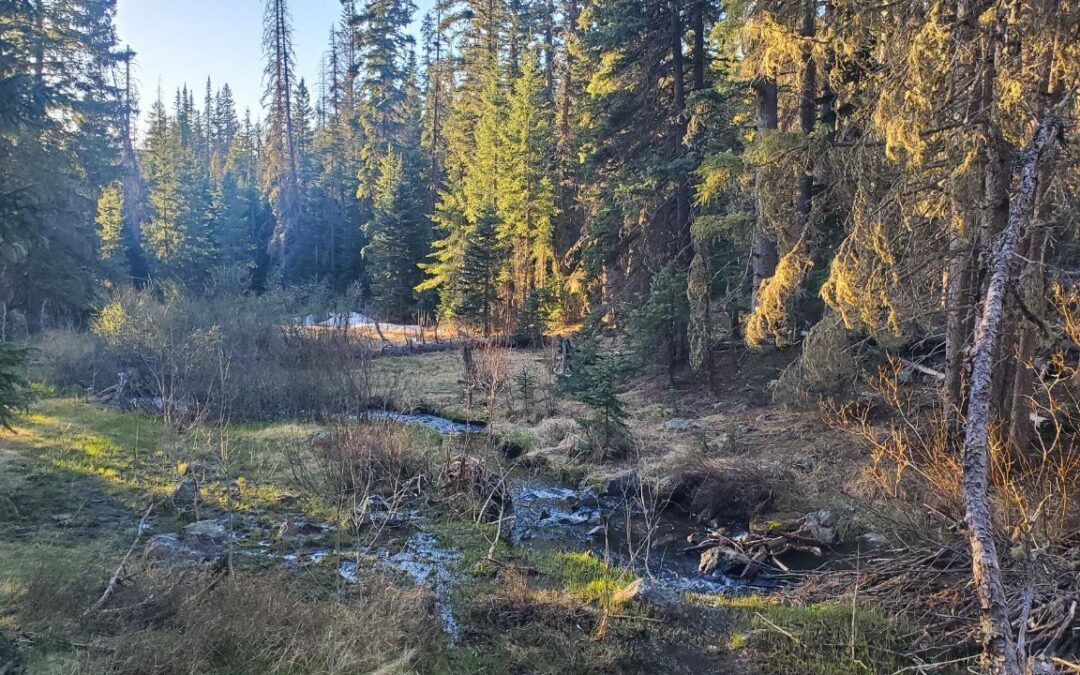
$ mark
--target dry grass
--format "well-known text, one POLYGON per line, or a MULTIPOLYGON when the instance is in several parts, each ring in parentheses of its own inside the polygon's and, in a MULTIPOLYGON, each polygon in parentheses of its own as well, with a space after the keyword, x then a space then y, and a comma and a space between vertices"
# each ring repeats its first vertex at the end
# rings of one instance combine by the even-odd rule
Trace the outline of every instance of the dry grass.
POLYGON ((428 611, 429 601, 422 590, 397 588, 389 579, 374 577, 347 597, 322 600, 298 589, 289 577, 271 575, 249 576, 220 580, 201 575, 181 578, 149 577, 128 593, 134 608, 114 615, 114 620, 130 624, 119 630, 114 624, 111 638, 98 639, 92 644, 100 656, 88 656, 79 672, 125 675, 186 675, 197 672, 342 674, 373 671, 423 648, 423 635, 439 630, 428 611))

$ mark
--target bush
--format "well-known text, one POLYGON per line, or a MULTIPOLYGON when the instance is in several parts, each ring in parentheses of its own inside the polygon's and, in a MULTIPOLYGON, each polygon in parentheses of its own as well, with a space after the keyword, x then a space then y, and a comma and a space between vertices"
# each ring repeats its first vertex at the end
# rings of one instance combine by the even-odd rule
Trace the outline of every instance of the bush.
POLYGON ((14 420, 15 415, 25 410, 31 399, 29 386, 25 373, 25 363, 29 355, 28 350, 20 348, 6 342, 0 342, 0 427, 8 428, 14 420))
POLYGON ((358 423, 340 426, 315 438, 309 447, 288 449, 287 453, 294 480, 301 490, 332 503, 357 502, 370 495, 378 495, 391 501, 409 491, 415 492, 433 474, 433 459, 406 427, 393 422, 380 420, 365 420, 358 423))
POLYGON ((578 422, 589 434, 594 446, 601 455, 622 454, 633 443, 626 422, 628 414, 617 392, 628 375, 628 365, 625 359, 611 350, 601 350, 595 332, 587 332, 583 345, 574 353, 569 374, 560 381, 561 389, 574 399, 588 406, 592 412, 592 418, 578 422))
POLYGON ((39 380, 61 388, 78 387, 94 390, 98 390, 116 383, 119 372, 123 369, 114 352, 97 335, 67 328, 45 330, 39 337, 35 345, 35 354, 30 363, 32 376, 39 380))
POLYGON ((642 307, 633 313, 631 319, 630 344, 639 362, 644 366, 665 365, 671 378, 676 366, 685 355, 685 346, 689 316, 689 303, 687 297, 687 274, 673 262, 662 268, 653 278, 648 295, 642 307))
POLYGON ((307 288, 256 295, 234 290, 226 277, 211 283, 209 295, 194 297, 175 286, 159 285, 142 289, 120 288, 94 319, 90 335, 58 330, 46 333, 41 342, 40 372, 54 385, 76 385, 98 389, 114 384, 122 370, 130 377, 130 395, 159 408, 169 422, 186 422, 208 416, 261 421, 283 417, 318 418, 357 412, 375 403, 384 405, 391 394, 380 388, 368 365, 369 339, 346 329, 296 327, 295 320, 311 302, 320 302, 317 291, 307 288))

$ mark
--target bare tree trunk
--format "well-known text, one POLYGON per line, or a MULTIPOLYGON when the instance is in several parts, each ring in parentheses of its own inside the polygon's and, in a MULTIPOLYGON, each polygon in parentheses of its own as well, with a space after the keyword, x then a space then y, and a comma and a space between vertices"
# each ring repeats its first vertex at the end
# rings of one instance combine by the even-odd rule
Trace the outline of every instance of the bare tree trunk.
MULTIPOLYGON (((803 65, 799 104, 800 130, 808 137, 814 131, 817 113, 817 70, 811 43, 815 33, 815 21, 816 1, 806 0, 800 34, 806 41, 803 51, 803 65)), ((809 232, 813 203, 813 154, 808 150, 805 155, 803 170, 798 181, 797 211, 801 220, 800 224, 802 232, 809 232)))
MULTIPOLYGON (((669 6, 671 25, 671 41, 673 96, 675 124, 672 130, 673 158, 677 159, 685 154, 685 139, 687 131, 687 123, 685 73, 685 62, 683 50, 684 31, 679 0, 671 0, 669 6)), ((675 257, 681 261, 684 269, 688 266, 691 253, 690 218, 691 195, 688 177, 682 176, 677 187, 673 244, 675 248, 675 257)))
MULTIPOLYGON (((778 261, 778 253, 776 243, 768 235, 764 226, 764 211, 761 196, 759 171, 755 193, 758 197, 757 211, 752 239, 751 258, 752 285, 751 292, 751 309, 757 308, 757 294, 762 282, 773 275, 778 261)), ((757 78, 752 85, 756 95, 757 118, 756 123, 758 135, 778 128, 778 96, 776 80, 769 78, 757 78)))
POLYGON ((1046 112, 1040 120, 1032 141, 1023 151, 1017 195, 1010 202, 1007 222, 991 267, 989 283, 983 301, 983 311, 975 336, 966 432, 963 449, 963 484, 969 543, 972 556, 973 578, 980 604, 985 666, 994 675, 1020 675, 1022 671, 1011 627, 988 500, 990 473, 988 454, 988 431, 993 383, 994 356, 999 343, 1006 289, 1014 273, 1013 259, 1016 247, 1028 225, 1036 193, 1039 159, 1055 141, 1059 133, 1061 122, 1055 110, 1046 112))
POLYGON ((1024 306, 1025 321, 1020 322, 1020 336, 1017 344, 1015 370, 1013 377, 1009 411, 1008 434, 1010 445, 1015 451, 1024 451, 1030 443, 1035 430, 1031 415, 1033 410, 1029 402, 1034 382, 1034 366, 1032 361, 1038 341, 1037 322, 1041 322, 1045 289, 1043 268, 1048 232, 1046 226, 1038 226, 1029 230, 1024 253, 1025 263, 1017 284, 1018 297, 1024 306))

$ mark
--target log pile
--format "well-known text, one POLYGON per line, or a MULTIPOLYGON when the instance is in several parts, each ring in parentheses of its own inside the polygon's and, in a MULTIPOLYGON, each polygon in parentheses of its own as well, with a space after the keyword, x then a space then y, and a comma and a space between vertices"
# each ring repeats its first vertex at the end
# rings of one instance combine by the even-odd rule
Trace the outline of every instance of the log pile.
POLYGON ((700 552, 699 571, 703 574, 721 573, 750 582, 763 574, 790 572, 790 567, 786 559, 796 554, 821 557, 835 539, 835 526, 832 514, 826 511, 818 511, 796 521, 772 523, 734 536, 723 530, 712 530, 702 539, 695 541, 685 550, 689 553, 700 552))

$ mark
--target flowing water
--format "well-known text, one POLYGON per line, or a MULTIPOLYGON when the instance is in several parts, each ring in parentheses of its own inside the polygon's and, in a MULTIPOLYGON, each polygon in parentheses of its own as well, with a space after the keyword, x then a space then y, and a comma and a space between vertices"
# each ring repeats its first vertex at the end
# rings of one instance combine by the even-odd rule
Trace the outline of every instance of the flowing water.
MULTIPOLYGON (((601 495, 591 488, 574 488, 549 478, 513 471, 508 478, 512 507, 512 524, 506 536, 517 547, 574 552, 589 551, 599 558, 630 569, 644 578, 651 589, 673 602, 679 602, 681 593, 734 594, 746 591, 751 586, 719 574, 700 575, 697 557, 686 553, 687 535, 701 527, 674 513, 657 513, 622 495, 601 495)), ((455 586, 467 573, 459 570, 462 552, 452 547, 440 546, 435 537, 423 530, 419 512, 411 512, 402 519, 419 529, 394 550, 383 548, 372 551, 379 566, 400 571, 418 584, 431 588, 444 630, 454 641, 461 631, 449 601, 455 586)), ((302 514, 294 514, 291 519, 293 553, 277 554, 271 540, 254 541, 249 535, 268 526, 253 516, 243 516, 232 526, 225 520, 203 521, 204 529, 219 530, 234 541, 245 545, 244 554, 277 558, 294 568, 318 565, 329 556, 336 555, 341 559, 336 572, 347 582, 357 582, 357 560, 346 552, 327 547, 329 536, 337 530, 331 525, 308 522, 302 514)), ((484 433, 484 425, 455 421, 429 414, 413 414, 378 411, 364 415, 427 427, 445 435, 484 433)))

